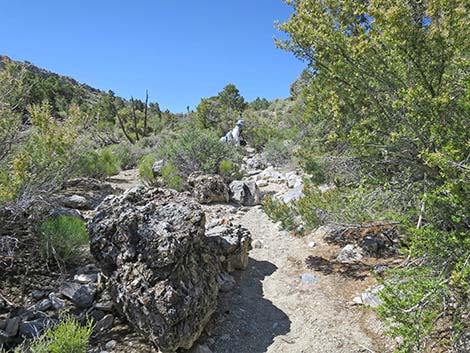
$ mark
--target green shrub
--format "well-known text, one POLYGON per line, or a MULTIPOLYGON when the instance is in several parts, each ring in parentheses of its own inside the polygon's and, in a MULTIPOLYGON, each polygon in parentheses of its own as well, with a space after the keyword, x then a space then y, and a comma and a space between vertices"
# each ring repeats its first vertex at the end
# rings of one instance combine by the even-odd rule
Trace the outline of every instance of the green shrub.
POLYGON ((275 166, 283 166, 289 163, 292 159, 291 153, 288 147, 283 140, 277 139, 272 139, 267 142, 264 147, 263 156, 265 160, 275 166))
POLYGON ((221 161, 219 165, 219 173, 224 176, 230 176, 233 170, 233 165, 231 161, 225 159, 221 161))
POLYGON ((47 259, 53 258, 58 261, 68 264, 76 263, 80 256, 82 247, 88 243, 88 237, 86 229, 85 222, 76 217, 62 215, 56 218, 47 219, 39 226, 41 245, 41 251, 43 256, 47 259))
POLYGON ((240 156, 237 147, 219 142, 219 137, 214 131, 193 128, 189 128, 173 139, 162 145, 162 147, 159 152, 159 156, 169 162, 172 162, 179 172, 188 176, 191 172, 200 171, 210 174, 214 174, 218 173, 220 164, 222 160, 230 160, 233 164, 238 163, 240 156))
POLYGON ((183 189, 183 178, 178 174, 178 170, 177 169, 173 164, 174 163, 168 162, 161 170, 162 178, 164 182, 167 187, 175 190, 180 191, 183 189))
POLYGON ((89 340, 93 331, 93 326, 90 320, 85 326, 81 326, 76 319, 70 316, 66 316, 58 325, 53 328, 49 328, 44 334, 29 344, 23 344, 15 349, 14 353, 86 353, 87 349, 89 346, 89 340))
POLYGON ((114 153, 112 148, 108 147, 103 149, 89 152, 84 155, 78 162, 78 174, 81 176, 95 177, 98 178, 115 175, 119 173, 120 169, 120 161, 117 155, 114 153))
POLYGON ((293 230, 296 228, 296 224, 295 219, 296 213, 294 209, 283 202, 275 199, 274 197, 266 197, 263 201, 263 208, 265 212, 272 220, 276 222, 281 222, 282 229, 289 230, 293 230))
POLYGON ((153 165, 156 161, 156 157, 152 154, 148 154, 143 157, 142 157, 138 163, 139 175, 140 179, 145 182, 149 184, 153 184, 156 180, 152 170, 153 165))

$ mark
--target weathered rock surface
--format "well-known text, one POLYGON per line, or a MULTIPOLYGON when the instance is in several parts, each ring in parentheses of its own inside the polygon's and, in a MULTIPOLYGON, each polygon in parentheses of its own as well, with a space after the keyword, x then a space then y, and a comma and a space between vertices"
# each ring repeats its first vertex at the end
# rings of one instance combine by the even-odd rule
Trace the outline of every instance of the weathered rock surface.
POLYGON ((209 175, 198 173, 192 173, 188 178, 188 183, 193 187, 192 192, 193 196, 199 203, 206 204, 217 202, 228 202, 230 198, 229 189, 224 180, 221 176, 217 175, 209 175))
POLYGON ((356 262, 362 259, 363 255, 362 257, 361 249, 356 246, 352 244, 348 244, 343 248, 341 250, 337 257, 337 261, 343 263, 356 262))
POLYGON ((153 165, 152 168, 152 172, 155 177, 160 177, 162 174, 162 170, 165 164, 164 160, 156 160, 153 165))
POLYGON ((255 181, 234 181, 230 184, 231 200, 241 205, 246 206, 252 206, 257 205, 261 203, 261 198, 259 188, 255 181))
POLYGON ((175 351, 180 348, 189 349, 200 335, 203 328, 216 308, 217 296, 220 286, 218 279, 222 269, 220 254, 226 254, 233 268, 243 267, 246 261, 234 255, 238 248, 248 249, 249 238, 248 231, 238 228, 224 238, 215 234, 209 238, 205 236, 205 215, 200 205, 188 197, 170 190, 139 187, 129 190, 121 196, 108 198, 100 206, 88 226, 91 240, 91 251, 108 277, 108 282, 117 307, 126 317, 130 324, 152 342, 163 353, 175 351))
POLYGON ((248 253, 251 248, 251 239, 249 231, 245 228, 240 226, 220 225, 207 230, 206 235, 211 243, 213 249, 213 253, 217 254, 219 259, 222 263, 224 270, 228 272, 232 272, 235 270, 243 270, 247 268, 248 264, 248 253))

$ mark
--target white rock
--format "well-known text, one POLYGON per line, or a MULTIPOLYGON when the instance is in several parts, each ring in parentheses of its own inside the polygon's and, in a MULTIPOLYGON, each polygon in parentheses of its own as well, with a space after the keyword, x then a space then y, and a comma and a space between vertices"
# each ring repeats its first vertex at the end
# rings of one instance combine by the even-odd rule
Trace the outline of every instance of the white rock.
POLYGON ((314 241, 310 241, 308 244, 308 247, 313 248, 317 245, 316 244, 314 241))

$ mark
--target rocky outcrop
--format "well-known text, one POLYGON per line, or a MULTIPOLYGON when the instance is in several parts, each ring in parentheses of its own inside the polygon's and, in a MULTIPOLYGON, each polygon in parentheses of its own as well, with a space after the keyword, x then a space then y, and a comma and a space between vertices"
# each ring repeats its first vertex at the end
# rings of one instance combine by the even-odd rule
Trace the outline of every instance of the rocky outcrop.
POLYGON ((198 172, 196 173, 192 173, 188 178, 188 184, 193 187, 192 192, 193 196, 199 203, 206 204, 218 202, 228 202, 230 198, 228 186, 227 185, 222 177, 218 175, 206 175, 198 172))
MULTIPOLYGON (((247 250, 247 245, 239 239, 243 238, 242 230, 233 231, 235 240, 231 243, 230 249, 219 249, 224 242, 215 234, 214 238, 205 236, 205 215, 200 205, 189 197, 171 190, 139 187, 128 190, 124 195, 106 199, 98 208, 88 227, 91 241, 91 251, 109 278, 109 285, 116 305, 132 326, 152 342, 162 353, 173 352, 180 348, 189 349, 201 333, 205 325, 216 308, 218 292, 220 288, 220 276, 223 265, 220 254, 227 254, 227 259, 239 249, 247 250)), ((243 267, 234 260, 233 268, 243 267)))
POLYGON ((231 200, 241 205, 246 206, 252 206, 257 205, 261 203, 261 197, 258 185, 253 181, 233 181, 230 185, 231 200))

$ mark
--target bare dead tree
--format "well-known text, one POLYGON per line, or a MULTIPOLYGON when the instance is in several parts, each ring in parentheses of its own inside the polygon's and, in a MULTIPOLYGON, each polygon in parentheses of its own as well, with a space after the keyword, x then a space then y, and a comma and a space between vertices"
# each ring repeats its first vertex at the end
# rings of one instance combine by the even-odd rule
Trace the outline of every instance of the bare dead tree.
POLYGON ((144 111, 144 125, 143 136, 146 136, 147 132, 147 128, 148 112, 148 90, 146 90, 146 95, 144 111))
POLYGON ((134 127, 135 132, 136 140, 140 140, 139 131, 138 133, 137 119, 135 107, 135 102, 133 98, 134 97, 131 97, 132 115, 133 119, 134 127))

